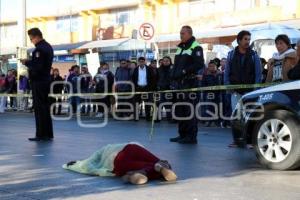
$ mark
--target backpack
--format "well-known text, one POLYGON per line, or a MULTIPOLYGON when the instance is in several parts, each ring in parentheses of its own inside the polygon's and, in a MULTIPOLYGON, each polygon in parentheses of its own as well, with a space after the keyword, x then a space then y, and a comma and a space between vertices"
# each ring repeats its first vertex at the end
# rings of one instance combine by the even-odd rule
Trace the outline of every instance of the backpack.
POLYGON ((6 78, 4 77, 0 77, 0 87, 5 87, 6 85, 6 78))
POLYGON ((0 92, 1 92, 5 91, 6 87, 6 78, 4 77, 0 77, 0 92))

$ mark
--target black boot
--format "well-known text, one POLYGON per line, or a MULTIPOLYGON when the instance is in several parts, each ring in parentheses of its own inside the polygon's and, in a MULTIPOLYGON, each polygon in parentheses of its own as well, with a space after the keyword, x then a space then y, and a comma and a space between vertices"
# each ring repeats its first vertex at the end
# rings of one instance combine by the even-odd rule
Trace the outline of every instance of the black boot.
POLYGON ((197 144, 197 139, 195 138, 191 138, 187 137, 185 138, 184 138, 178 141, 178 143, 183 144, 197 144))
POLYGON ((183 138, 180 136, 174 138, 170 138, 170 142, 177 142, 183 138))

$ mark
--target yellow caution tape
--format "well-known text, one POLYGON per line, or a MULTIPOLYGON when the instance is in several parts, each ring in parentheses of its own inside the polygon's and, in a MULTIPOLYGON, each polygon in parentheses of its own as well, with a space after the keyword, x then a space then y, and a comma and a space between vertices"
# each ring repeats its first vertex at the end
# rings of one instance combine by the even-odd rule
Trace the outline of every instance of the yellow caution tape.
MULTIPOLYGON (((57 94, 49 94, 49 97, 54 97, 52 98, 61 97, 95 97, 102 96, 129 95, 141 94, 160 93, 189 92, 210 91, 220 91, 229 90, 246 89, 250 89, 266 87, 274 85, 279 83, 264 83, 262 84, 249 84, 231 85, 211 86, 205 87, 201 87, 185 89, 171 90, 158 91, 138 92, 121 92, 101 93, 77 93, 57 94)), ((14 94, 2 93, 1 95, 0 93, 0 97, 32 97, 32 94, 14 94)))
MULTIPOLYGON (((114 93, 116 92, 108 93, 87 93, 75 94, 71 93, 67 94, 49 94, 49 97, 57 98, 62 97, 75 97, 73 96, 80 97, 95 97, 113 95, 113 96, 118 95, 132 95, 141 94, 162 93, 167 93, 190 92, 211 91, 218 91, 244 89, 248 89, 261 88, 270 86, 278 84, 279 83, 265 83, 261 84, 249 84, 231 85, 227 85, 203 87, 192 88, 188 89, 170 90, 159 91, 139 92, 120 92, 114 93)), ((151 142, 154 134, 154 124, 157 110, 156 106, 154 106, 150 134, 150 140, 151 142)), ((32 97, 32 94, 13 94, 1 93, 0 97, 32 97)))

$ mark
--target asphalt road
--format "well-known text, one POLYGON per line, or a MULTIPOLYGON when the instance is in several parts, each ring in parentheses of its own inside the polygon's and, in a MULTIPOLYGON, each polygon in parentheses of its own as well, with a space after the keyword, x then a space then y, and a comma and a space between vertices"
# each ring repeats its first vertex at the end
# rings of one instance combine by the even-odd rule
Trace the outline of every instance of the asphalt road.
MULTIPOLYGON (((262 169, 256 160, 253 150, 241 149, 231 149, 226 146, 231 142, 230 129, 210 128, 199 128, 198 145, 182 145, 168 142, 169 137, 176 136, 176 125, 164 122, 155 125, 155 131, 152 140, 149 139, 150 133, 150 124, 142 120, 138 122, 125 122, 112 120, 103 128, 83 128, 79 127, 76 119, 65 121, 55 121, 55 139, 51 142, 29 142, 26 138, 34 136, 34 119, 32 114, 12 113, 0 114, 0 200, 64 199, 140 200, 228 200, 242 199, 261 200, 300 200, 300 175, 299 170, 293 171, 274 171, 262 169), (169 160, 180 179, 175 183, 166 183, 162 181, 154 181, 142 186, 136 186, 125 184, 117 178, 92 177, 67 171, 61 168, 62 164, 72 160, 84 159, 102 146, 111 143, 120 143, 136 141, 141 143, 161 158, 169 160)), ((84 117, 85 123, 95 123, 100 121, 84 117)))

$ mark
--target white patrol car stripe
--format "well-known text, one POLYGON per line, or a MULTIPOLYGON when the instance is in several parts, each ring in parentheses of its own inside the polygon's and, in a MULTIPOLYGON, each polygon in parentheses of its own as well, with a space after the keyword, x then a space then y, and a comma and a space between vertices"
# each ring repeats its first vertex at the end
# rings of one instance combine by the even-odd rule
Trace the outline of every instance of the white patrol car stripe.
POLYGON ((291 82, 280 84, 257 90, 254 91, 246 94, 245 93, 244 97, 257 94, 266 93, 281 91, 290 90, 299 90, 300 88, 300 81, 294 81, 292 82, 291 82))

